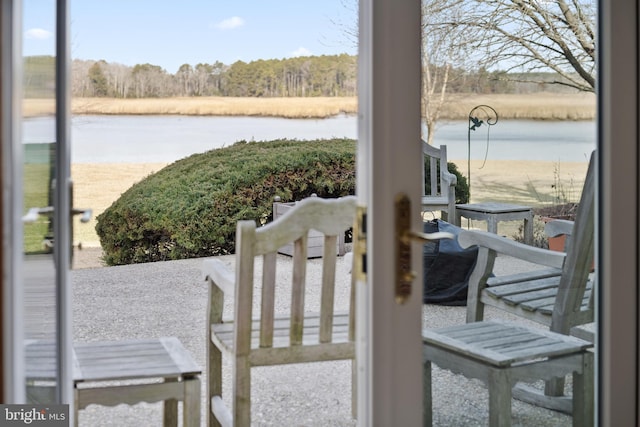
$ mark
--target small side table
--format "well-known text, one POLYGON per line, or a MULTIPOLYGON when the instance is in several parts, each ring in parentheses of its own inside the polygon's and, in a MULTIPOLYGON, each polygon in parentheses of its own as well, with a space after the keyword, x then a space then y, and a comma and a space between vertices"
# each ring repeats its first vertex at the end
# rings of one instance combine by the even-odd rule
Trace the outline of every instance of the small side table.
MULTIPOLYGON (((78 411, 92 404, 111 406, 122 404, 132 405, 141 402, 151 402, 164 401, 163 423, 165 427, 178 425, 178 401, 183 401, 183 426, 188 427, 200 427, 200 418, 201 390, 200 379, 201 369, 193 360, 190 354, 174 336, 164 338, 82 343, 74 343, 73 360, 73 377, 75 393, 75 425, 78 426, 78 411)), ((53 341, 32 341, 26 346, 27 366, 28 395, 37 401, 51 401, 53 389, 45 384, 55 378, 55 347, 53 341)))
POLYGON ((474 220, 482 220, 487 222, 487 231, 497 234, 497 226, 499 221, 524 220, 524 242, 530 245, 533 243, 533 212, 531 207, 518 205, 490 202, 485 203, 467 204, 456 204, 455 225, 460 226, 462 217, 474 220))

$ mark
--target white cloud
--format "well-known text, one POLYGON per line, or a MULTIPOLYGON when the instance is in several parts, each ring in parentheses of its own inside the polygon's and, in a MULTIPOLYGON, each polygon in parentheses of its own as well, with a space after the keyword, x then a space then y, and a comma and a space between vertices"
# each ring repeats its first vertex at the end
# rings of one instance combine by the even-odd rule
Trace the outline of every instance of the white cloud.
POLYGON ((221 21, 215 25, 217 29, 225 30, 229 30, 237 28, 243 26, 245 22, 244 19, 240 18, 241 17, 234 16, 221 21))
POLYGON ((27 30, 25 33, 25 37, 28 39, 46 40, 52 37, 52 33, 46 30, 39 28, 34 28, 27 30))
POLYGON ((294 57, 305 56, 311 56, 312 54, 310 50, 306 48, 302 47, 299 47, 299 48, 292 52, 291 52, 290 56, 294 57))

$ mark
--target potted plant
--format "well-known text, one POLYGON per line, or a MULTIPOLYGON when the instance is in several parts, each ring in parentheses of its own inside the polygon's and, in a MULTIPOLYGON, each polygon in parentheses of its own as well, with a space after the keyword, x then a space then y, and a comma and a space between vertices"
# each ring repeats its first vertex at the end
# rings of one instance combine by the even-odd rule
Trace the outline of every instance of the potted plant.
MULTIPOLYGON (((569 220, 574 221, 578 203, 567 202, 565 203, 549 206, 534 209, 534 215, 537 215, 543 223, 558 219, 569 220)), ((553 237, 548 237, 548 245, 549 249, 563 252, 566 239, 566 234, 553 237)))

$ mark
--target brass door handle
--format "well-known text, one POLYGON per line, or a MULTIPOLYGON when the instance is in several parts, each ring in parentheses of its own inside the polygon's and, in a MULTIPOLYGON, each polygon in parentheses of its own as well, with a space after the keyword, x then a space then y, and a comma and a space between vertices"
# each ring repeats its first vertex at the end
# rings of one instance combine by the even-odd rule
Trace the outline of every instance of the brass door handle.
POLYGON ((451 239, 455 237, 453 234, 445 232, 425 233, 411 230, 411 202, 408 196, 404 193, 400 193, 396 196, 395 205, 396 247, 396 269, 395 292, 395 299, 398 304, 404 304, 410 296, 412 283, 416 275, 411 266, 411 244, 412 240, 427 242, 446 238, 451 239))

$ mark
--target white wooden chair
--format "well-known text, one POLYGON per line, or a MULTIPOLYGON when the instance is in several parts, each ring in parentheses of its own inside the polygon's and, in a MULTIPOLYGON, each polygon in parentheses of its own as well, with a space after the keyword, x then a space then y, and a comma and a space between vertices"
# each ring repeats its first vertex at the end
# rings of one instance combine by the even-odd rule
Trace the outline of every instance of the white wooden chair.
MULTIPOLYGON (((591 158, 574 224, 566 221, 549 223, 546 228, 549 233, 570 233, 571 237, 566 247, 566 252, 557 252, 529 246, 488 232, 464 230, 458 235, 458 241, 462 247, 478 246, 479 250, 476 264, 470 276, 467 305, 467 322, 476 322, 484 320, 484 307, 487 305, 544 325, 554 332, 566 335, 587 336, 580 332, 579 326, 594 322, 594 279, 590 274, 593 263, 594 247, 595 174, 594 153, 591 158), (495 259, 499 253, 537 264, 540 268, 530 272, 499 276, 495 275, 493 269, 495 259)), ((514 390, 514 396, 522 400, 565 412, 571 413, 571 400, 563 395, 564 383, 562 379, 547 381, 544 395, 522 384, 514 390)))
POLYGON ((457 181, 457 177, 448 171, 447 162, 447 149, 446 145, 442 145, 438 148, 432 146, 423 140, 421 140, 423 156, 424 156, 423 179, 422 211, 435 211, 440 210, 446 214, 441 218, 450 222, 455 221, 455 188, 457 181))
MULTIPOLYGON (((299 202, 285 214, 266 226, 258 228, 254 221, 239 221, 237 225, 235 276, 220 260, 212 259, 203 262, 203 275, 209 286, 209 304, 207 318, 207 370, 209 413, 209 425, 247 426, 251 424, 251 367, 352 359, 352 376, 355 376, 354 313, 355 291, 351 283, 349 293, 349 311, 339 312, 334 310, 334 297, 336 277, 337 238, 354 224, 356 213, 356 197, 350 196, 337 199, 308 198, 299 202), (289 294, 290 315, 275 316, 275 290, 283 286, 276 271, 277 249, 294 241, 292 281, 284 285, 289 294), (308 232, 312 229, 325 235, 322 261, 322 277, 315 282, 306 277, 308 232), (231 411, 225 405, 222 398, 222 353, 233 359, 232 370, 233 391, 231 411), (305 296, 313 285, 321 288, 319 312, 305 312, 305 296), (224 297, 235 297, 233 321, 223 320, 224 297), (261 283, 254 283, 254 261, 261 256, 263 265, 261 283), (254 294, 262 296, 254 305, 254 294)), ((355 417, 356 382, 352 380, 352 411, 355 417)))

